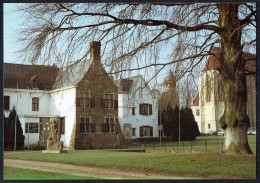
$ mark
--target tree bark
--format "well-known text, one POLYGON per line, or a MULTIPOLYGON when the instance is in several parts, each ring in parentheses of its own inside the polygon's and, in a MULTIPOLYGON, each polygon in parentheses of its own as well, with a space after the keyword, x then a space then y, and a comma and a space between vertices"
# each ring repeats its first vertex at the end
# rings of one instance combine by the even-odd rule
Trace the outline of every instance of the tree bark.
POLYGON ((240 21, 238 18, 238 4, 221 4, 218 6, 219 12, 219 25, 222 30, 220 34, 221 38, 221 49, 219 55, 217 55, 218 59, 220 62, 220 73, 222 77, 223 82, 224 94, 224 98, 225 108, 224 113, 220 120, 220 125, 225 131, 225 139, 223 148, 222 153, 229 154, 252 154, 252 151, 249 146, 247 138, 247 130, 249 126, 250 122, 247 113, 247 98, 246 81, 244 69, 245 65, 244 59, 242 57, 241 35, 242 33, 240 27, 240 21))

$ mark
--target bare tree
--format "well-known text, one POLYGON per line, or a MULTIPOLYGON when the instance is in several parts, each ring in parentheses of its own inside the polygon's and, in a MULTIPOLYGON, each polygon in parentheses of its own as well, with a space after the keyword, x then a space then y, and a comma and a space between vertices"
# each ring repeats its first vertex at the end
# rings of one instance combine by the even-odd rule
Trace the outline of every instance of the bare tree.
POLYGON ((23 29, 20 39, 24 46, 21 52, 25 59, 34 62, 42 60, 46 63, 59 61, 58 65, 86 57, 88 48, 88 42, 92 40, 102 41, 103 53, 103 64, 111 68, 111 73, 153 68, 156 74, 168 66, 173 67, 179 66, 179 76, 185 73, 191 73, 201 66, 203 59, 210 54, 215 55, 220 61, 220 72, 223 82, 225 111, 221 121, 221 126, 226 132, 225 144, 223 153, 240 153, 247 154, 252 152, 248 144, 246 133, 249 122, 246 105, 247 100, 244 67, 246 61, 242 56, 243 51, 255 49, 256 39, 256 5, 252 3, 177 3, 121 4, 103 3, 99 4, 73 3, 49 4, 27 4, 20 7, 28 19, 27 28, 23 29), (163 54, 167 54, 167 50, 171 51, 171 56, 163 60, 157 59, 163 54), (219 53, 210 53, 211 48, 216 45, 221 48, 219 53))

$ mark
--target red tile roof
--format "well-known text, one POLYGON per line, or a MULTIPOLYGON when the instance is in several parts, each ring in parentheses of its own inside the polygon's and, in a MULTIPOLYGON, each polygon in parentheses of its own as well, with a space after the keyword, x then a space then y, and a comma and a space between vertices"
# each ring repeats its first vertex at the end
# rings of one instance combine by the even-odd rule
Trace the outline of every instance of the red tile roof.
POLYGON ((198 93, 193 101, 192 106, 199 106, 199 101, 200 99, 198 93))
MULTIPOLYGON (((256 72, 256 55, 254 54, 248 53, 244 53, 243 56, 247 61, 245 65, 245 70, 248 72, 256 72)), ((218 59, 213 55, 209 55, 208 58, 208 59, 203 70, 203 71, 212 70, 218 70, 220 68, 220 64, 218 59)), ((211 51, 211 53, 215 53, 214 54, 218 53, 220 48, 217 47, 213 47, 211 51)))

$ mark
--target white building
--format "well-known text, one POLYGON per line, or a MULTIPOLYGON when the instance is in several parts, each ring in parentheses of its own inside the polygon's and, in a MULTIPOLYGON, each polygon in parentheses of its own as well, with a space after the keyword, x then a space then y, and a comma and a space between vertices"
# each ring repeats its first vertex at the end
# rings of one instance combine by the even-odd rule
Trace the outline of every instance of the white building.
POLYGON ((25 145, 38 143, 40 141, 46 141, 49 135, 50 131, 49 121, 53 118, 59 119, 60 124, 61 140, 64 144, 64 147, 68 147, 72 149, 82 149, 91 148, 96 146, 101 147, 109 146, 112 147, 122 142, 122 133, 117 120, 118 114, 117 101, 117 87, 113 81, 105 71, 100 62, 100 42, 91 42, 90 47, 90 60, 83 60, 64 68, 58 68, 54 66, 32 65, 28 65, 4 63, 4 115, 8 118, 12 106, 15 106, 25 137, 25 145))
POLYGON ((159 95, 158 91, 150 89, 143 77, 140 75, 130 78, 126 79, 122 79, 116 82, 118 86, 118 116, 120 125, 124 135, 125 139, 131 139, 153 137, 158 137, 158 99, 159 95))
MULTIPOLYGON (((209 56, 205 66, 199 78, 199 93, 194 99, 191 107, 196 121, 198 122, 200 132, 205 132, 209 130, 219 130, 221 129, 219 121, 222 116, 224 112, 225 106, 223 100, 223 93, 222 89, 221 80, 218 69, 219 67, 219 61, 213 56, 209 56)), ((245 53, 243 58, 249 59, 245 65, 246 78, 247 88, 247 100, 248 98, 247 107, 248 115, 250 119, 250 128, 255 129, 256 127, 256 79, 254 75, 248 73, 256 73, 256 67, 255 54, 245 53)), ((213 48, 212 52, 218 52, 218 48, 213 48)))

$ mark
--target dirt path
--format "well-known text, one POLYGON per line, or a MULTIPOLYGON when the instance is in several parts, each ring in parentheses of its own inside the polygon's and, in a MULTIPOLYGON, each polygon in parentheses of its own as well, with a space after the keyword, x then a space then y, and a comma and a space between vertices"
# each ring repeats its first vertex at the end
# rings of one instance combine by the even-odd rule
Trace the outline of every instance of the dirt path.
POLYGON ((4 159, 4 165, 7 166, 13 167, 20 168, 50 172, 67 174, 81 176, 85 176, 96 177, 106 179, 193 179, 195 178, 184 177, 164 176, 159 174, 153 173, 146 173, 130 171, 118 170, 109 169, 86 166, 80 166, 64 164, 53 163, 43 162, 33 161, 29 161, 13 159, 4 159))

